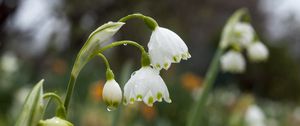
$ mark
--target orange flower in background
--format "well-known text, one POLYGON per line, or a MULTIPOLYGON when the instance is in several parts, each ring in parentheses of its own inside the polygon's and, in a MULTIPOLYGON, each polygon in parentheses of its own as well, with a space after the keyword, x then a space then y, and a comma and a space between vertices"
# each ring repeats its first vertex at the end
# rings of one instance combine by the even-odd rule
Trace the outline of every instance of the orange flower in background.
POLYGON ((102 94, 104 83, 104 81, 102 80, 100 80, 91 85, 89 90, 90 94, 91 97, 93 101, 95 101, 99 102, 102 98, 102 94))
POLYGON ((141 109, 140 108, 141 112, 141 113, 146 120, 148 121, 152 121, 155 117, 157 113, 155 107, 153 106, 154 107, 149 107, 146 105, 142 104, 140 105, 141 109))
POLYGON ((181 76, 181 83, 184 89, 188 90, 189 91, 193 91, 200 88, 202 85, 202 81, 203 83, 202 77, 199 76, 193 73, 189 72, 184 74, 181 76))
POLYGON ((61 59, 57 58, 59 59, 54 59, 53 63, 52 61, 52 66, 51 66, 54 73, 58 74, 59 75, 64 75, 66 73, 67 65, 65 60, 61 59))

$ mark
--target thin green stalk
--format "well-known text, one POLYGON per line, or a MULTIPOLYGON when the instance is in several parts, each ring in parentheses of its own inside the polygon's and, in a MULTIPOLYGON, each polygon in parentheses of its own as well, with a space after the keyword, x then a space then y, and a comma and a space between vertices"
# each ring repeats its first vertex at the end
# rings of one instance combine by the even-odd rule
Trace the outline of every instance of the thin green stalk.
POLYGON ((66 115, 68 113, 68 109, 71 98, 74 90, 76 80, 77 76, 76 76, 72 74, 71 74, 68 85, 67 90, 66 98, 65 99, 64 106, 66 110, 66 115))
POLYGON ((219 60, 222 55, 224 51, 224 49, 219 47, 216 53, 210 66, 209 67, 208 72, 205 77, 203 91, 197 102, 192 110, 187 122, 187 126, 199 126, 199 118, 201 122, 202 121, 204 112, 203 111, 210 92, 212 88, 219 70, 219 60))
POLYGON ((98 53, 97 55, 102 58, 104 62, 107 69, 110 69, 110 65, 107 59, 102 53, 98 53))
POLYGON ((130 19, 139 18, 137 19, 142 19, 148 27, 152 30, 154 30, 158 25, 156 21, 152 18, 148 16, 142 15, 144 14, 137 13, 135 14, 131 14, 124 17, 119 20, 119 22, 125 22, 130 19))
POLYGON ((60 97, 61 96, 56 95, 58 94, 52 93, 45 93, 43 96, 44 99, 50 98, 54 98, 59 106, 63 106, 63 102, 60 97))
POLYGON ((138 48, 139 48, 142 53, 145 52, 146 52, 143 46, 139 44, 136 42, 128 40, 123 40, 121 41, 117 41, 110 44, 101 48, 97 53, 102 52, 110 48, 121 45, 128 45, 126 44, 131 45, 132 45, 138 48))
POLYGON ((52 98, 55 99, 56 102, 58 106, 57 109, 58 107, 56 115, 57 116, 61 118, 64 119, 66 118, 66 111, 62 100, 61 97, 54 93, 45 93, 43 96, 44 99, 48 98, 52 98))
POLYGON ((102 58, 105 64, 106 68, 106 78, 107 80, 111 80, 114 79, 114 74, 112 70, 111 71, 109 63, 107 59, 102 53, 98 53, 97 55, 102 58))
POLYGON ((145 50, 144 47, 136 42, 128 40, 125 40, 121 41, 117 41, 110 44, 106 46, 105 46, 98 51, 97 53, 100 53, 110 48, 121 45, 132 45, 140 49, 141 53, 142 53, 141 64, 143 66, 149 66, 150 64, 150 58, 148 54, 145 50))

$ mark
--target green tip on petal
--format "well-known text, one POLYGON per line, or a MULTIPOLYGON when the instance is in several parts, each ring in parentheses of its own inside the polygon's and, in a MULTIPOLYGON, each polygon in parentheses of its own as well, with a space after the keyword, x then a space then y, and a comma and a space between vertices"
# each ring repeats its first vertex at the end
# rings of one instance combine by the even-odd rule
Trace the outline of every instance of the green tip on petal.
POLYGON ((134 98, 130 98, 130 103, 133 104, 135 100, 134 98))
POLYGON ((157 94, 157 98, 160 103, 162 100, 162 93, 160 92, 158 93, 157 94))
POLYGON ((142 99, 142 95, 137 95, 137 97, 136 97, 138 101, 141 101, 142 99))
POLYGON ((154 98, 153 97, 149 97, 148 100, 148 104, 147 105, 149 106, 153 106, 154 100, 154 98))

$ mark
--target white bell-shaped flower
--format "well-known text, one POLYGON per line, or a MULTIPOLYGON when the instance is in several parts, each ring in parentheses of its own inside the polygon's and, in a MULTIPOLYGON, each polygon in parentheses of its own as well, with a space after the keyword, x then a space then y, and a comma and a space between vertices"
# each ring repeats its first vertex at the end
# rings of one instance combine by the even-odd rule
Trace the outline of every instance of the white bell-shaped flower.
POLYGON ((120 87, 118 83, 113 79, 109 80, 108 79, 104 86, 103 90, 102 95, 104 101, 107 105, 108 107, 106 108, 110 111, 116 109, 118 106, 122 101, 122 92, 120 87))
POLYGON ((151 61, 151 65, 156 68, 158 69, 165 68, 163 69, 167 69, 170 67, 171 63, 177 63, 181 61, 181 59, 187 60, 187 59, 191 57, 190 53, 188 52, 188 48, 184 41, 180 38, 177 34, 170 30, 162 27, 156 27, 154 31, 152 32, 149 43, 148 44, 149 53, 151 61))
POLYGON ((267 60, 269 55, 269 52, 267 48, 263 43, 259 42, 255 42, 250 45, 249 46, 247 49, 247 53, 250 60, 250 61, 255 62, 259 62, 267 60))
POLYGON ((235 24, 233 28, 233 33, 232 42, 235 43, 236 43, 244 47, 246 47, 253 42, 255 32, 254 31, 253 27, 248 23, 243 22, 239 22, 235 24))
POLYGON ((241 73, 245 71, 245 67, 246 63, 244 58, 240 52, 234 51, 228 51, 228 52, 224 54, 221 58, 221 67, 224 72, 239 73, 241 73))
POLYGON ((171 99, 169 97, 169 93, 167 87, 165 83, 159 74, 159 70, 151 68, 150 66, 146 66, 133 73, 131 77, 125 85, 124 88, 124 103, 125 105, 129 103, 133 104, 136 101, 142 101, 149 106, 153 106, 153 103, 156 101, 161 102, 163 98, 166 102, 171 103, 171 99))
POLYGON ((246 126, 266 126, 265 121, 265 116, 263 111, 256 105, 250 105, 245 114, 245 118, 246 126))

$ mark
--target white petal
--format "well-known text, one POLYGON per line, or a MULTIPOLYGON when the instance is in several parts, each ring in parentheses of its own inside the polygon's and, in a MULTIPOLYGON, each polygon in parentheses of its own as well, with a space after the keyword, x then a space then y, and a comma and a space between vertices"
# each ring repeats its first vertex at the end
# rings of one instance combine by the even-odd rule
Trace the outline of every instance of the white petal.
POLYGON ((102 94, 103 99, 109 107, 116 107, 121 103, 122 97, 122 92, 120 87, 118 83, 114 80, 109 80, 105 83, 102 94))
POLYGON ((250 61, 255 62, 259 62, 264 61, 268 59, 269 54, 268 50, 265 45, 260 42, 254 42, 254 43, 250 45, 247 49, 247 53, 250 60, 250 61))
POLYGON ((151 107, 152 107, 154 102, 155 102, 155 99, 151 91, 148 91, 143 99, 144 103, 151 107))
POLYGON ((254 30, 250 24, 248 23, 242 22, 238 22, 240 23, 235 24, 234 29, 233 28, 235 35, 233 41, 236 42, 242 46, 245 47, 249 46, 249 43, 250 45, 252 41, 253 43, 254 34, 254 30))
POLYGON ((170 67, 171 63, 179 63, 182 58, 186 59, 190 58, 190 56, 185 54, 189 53, 188 52, 188 48, 184 42, 177 34, 170 30, 165 28, 159 27, 153 31, 148 44, 148 48, 152 66, 156 68, 161 69, 162 68, 167 69, 170 67))
POLYGON ((221 67, 224 72, 239 73, 241 73, 245 71, 245 67, 246 63, 244 58, 241 53, 234 51, 230 51, 226 53, 221 57, 221 67))
POLYGON ((132 98, 136 98, 131 103, 135 101, 141 101, 141 98, 148 106, 152 106, 152 104, 156 101, 162 101, 162 97, 163 99, 164 97, 165 101, 170 102, 168 89, 163 80, 160 76, 159 74, 159 70, 155 69, 152 68, 148 66, 149 67, 143 67, 139 70, 135 72, 135 73, 129 80, 125 85, 124 90, 124 94, 126 99, 128 99, 126 95, 129 94, 129 99, 132 98), (131 91, 130 93, 126 91, 131 91))

